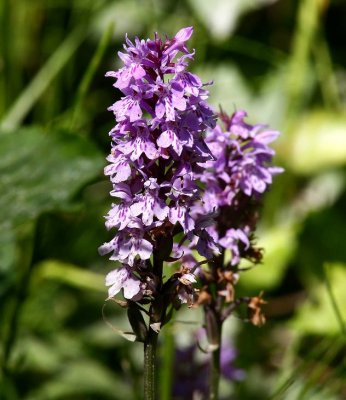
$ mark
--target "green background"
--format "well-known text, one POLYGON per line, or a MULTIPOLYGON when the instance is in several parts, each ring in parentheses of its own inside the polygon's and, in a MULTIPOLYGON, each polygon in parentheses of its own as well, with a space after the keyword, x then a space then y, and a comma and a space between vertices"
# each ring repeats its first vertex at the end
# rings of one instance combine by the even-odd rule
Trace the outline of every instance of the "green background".
MULTIPOLYGON (((2 0, 0 4, 0 191, 0 398, 5 400, 90 399, 140 399, 142 391, 142 346, 128 342, 115 333, 117 328, 128 329, 125 311, 110 303, 103 309, 106 292, 104 276, 114 265, 97 254, 97 247, 112 236, 105 230, 103 217, 111 206, 109 181, 102 174, 110 146, 108 132, 114 124, 113 116, 105 109, 121 96, 104 74, 121 66, 116 54, 121 49, 125 33, 143 38, 152 37, 155 31, 172 37, 181 27, 193 25, 195 31, 188 47, 196 49, 196 57, 190 68, 207 82, 212 80, 210 103, 231 113, 236 109, 247 109, 251 123, 265 123, 283 133, 275 145, 277 153, 275 164, 283 166, 286 172, 276 178, 271 191, 266 195, 258 235, 259 243, 265 250, 264 264, 243 274, 237 287, 239 295, 254 295, 265 291, 267 323, 263 328, 255 328, 235 317, 229 321, 224 340, 233 342, 238 354, 235 365, 247 373, 241 382, 221 381, 222 397, 245 400, 268 399, 330 400, 346 398, 345 332, 346 304, 345 166, 346 162, 346 59, 345 44, 346 2, 342 0, 212 0, 169 1, 165 0, 2 0)), ((180 347, 190 340, 187 333, 201 325, 199 311, 185 310, 176 316, 180 320, 197 321, 194 325, 173 321, 162 334, 159 388, 161 399, 170 399, 174 367, 173 340, 180 347)))

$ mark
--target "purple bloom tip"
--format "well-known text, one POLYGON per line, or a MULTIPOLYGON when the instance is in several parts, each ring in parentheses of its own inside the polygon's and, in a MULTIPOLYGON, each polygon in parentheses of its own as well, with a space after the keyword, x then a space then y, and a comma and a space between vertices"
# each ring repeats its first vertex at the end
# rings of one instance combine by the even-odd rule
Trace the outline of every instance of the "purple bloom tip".
POLYGON ((191 26, 192 27, 181 28, 183 29, 179 30, 175 36, 175 40, 180 42, 184 42, 188 40, 189 40, 193 33, 193 27, 191 26))

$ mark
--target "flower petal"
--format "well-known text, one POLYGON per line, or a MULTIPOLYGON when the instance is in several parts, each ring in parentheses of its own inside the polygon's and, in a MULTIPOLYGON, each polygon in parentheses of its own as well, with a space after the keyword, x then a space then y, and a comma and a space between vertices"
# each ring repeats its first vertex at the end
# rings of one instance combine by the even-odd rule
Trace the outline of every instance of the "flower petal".
POLYGON ((172 143, 174 139, 174 132, 170 130, 167 130, 163 132, 162 133, 158 138, 157 141, 158 146, 162 147, 163 148, 168 148, 172 143))
POLYGON ((145 239, 139 239, 137 241, 135 249, 138 254, 142 260, 144 260, 149 259, 151 255, 153 250, 153 246, 150 242, 145 239))
POLYGON ((124 288, 124 297, 128 299, 132 299, 133 297, 139 293, 141 286, 141 282, 138 280, 131 277, 128 277, 124 283, 123 290, 124 288))

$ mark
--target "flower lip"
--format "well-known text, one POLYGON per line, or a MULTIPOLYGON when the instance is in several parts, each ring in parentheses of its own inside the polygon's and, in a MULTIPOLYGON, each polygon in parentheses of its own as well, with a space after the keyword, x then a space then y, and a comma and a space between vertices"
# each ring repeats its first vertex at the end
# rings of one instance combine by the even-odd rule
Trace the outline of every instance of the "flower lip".
POLYGON ((134 278, 126 265, 125 267, 120 268, 116 269, 108 273, 105 279, 106 286, 110 286, 108 290, 108 299, 113 297, 120 292, 121 289, 124 289, 124 297, 128 299, 132 299, 134 297, 140 292, 141 288, 141 282, 136 278, 134 278))

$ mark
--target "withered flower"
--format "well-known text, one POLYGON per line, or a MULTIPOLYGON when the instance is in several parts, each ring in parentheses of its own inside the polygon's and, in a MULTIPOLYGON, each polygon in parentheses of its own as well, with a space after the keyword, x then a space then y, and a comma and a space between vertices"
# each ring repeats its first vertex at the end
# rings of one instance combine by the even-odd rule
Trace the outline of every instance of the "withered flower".
POLYGON ((259 296, 252 297, 249 302, 248 305, 248 312, 249 318, 252 324, 256 326, 262 326, 265 324, 266 320, 265 316, 262 311, 261 307, 262 305, 268 303, 262 298, 263 294, 262 291, 259 296))

